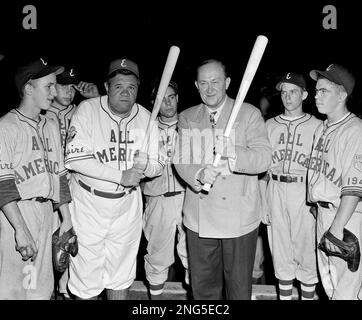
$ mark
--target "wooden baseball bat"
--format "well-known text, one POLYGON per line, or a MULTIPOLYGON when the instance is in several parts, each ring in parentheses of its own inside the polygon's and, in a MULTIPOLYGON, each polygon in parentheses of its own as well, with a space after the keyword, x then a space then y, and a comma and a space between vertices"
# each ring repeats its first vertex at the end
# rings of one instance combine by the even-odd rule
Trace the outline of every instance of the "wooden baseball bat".
MULTIPOLYGON (((259 35, 256 40, 244 73, 239 89, 237 96, 234 103, 233 108, 223 135, 226 137, 229 137, 230 133, 244 100, 256 72, 266 47, 268 40, 265 36, 259 35)), ((218 152, 215 156, 213 163, 213 166, 217 166, 221 158, 221 156, 218 152)), ((210 184, 206 183, 203 187, 203 191, 209 191, 211 186, 210 184)))
POLYGON ((147 126, 145 138, 140 151, 147 152, 147 150, 149 139, 152 122, 156 119, 168 86, 172 76, 174 69, 175 68, 180 51, 179 47, 175 46, 171 46, 168 55, 164 68, 158 89, 156 97, 154 103, 151 115, 147 126))

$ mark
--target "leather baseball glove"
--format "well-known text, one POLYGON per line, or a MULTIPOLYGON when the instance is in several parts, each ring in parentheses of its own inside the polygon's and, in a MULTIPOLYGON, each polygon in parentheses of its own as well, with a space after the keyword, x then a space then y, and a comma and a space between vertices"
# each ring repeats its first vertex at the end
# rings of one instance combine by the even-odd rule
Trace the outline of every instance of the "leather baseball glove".
POLYGON ((344 228, 343 233, 343 241, 336 238, 333 234, 329 232, 329 230, 324 233, 318 246, 319 249, 326 253, 326 255, 339 257, 347 262, 348 269, 352 272, 354 272, 358 269, 360 260, 360 248, 359 243, 357 237, 353 233, 348 230, 344 228), (340 252, 330 251, 326 246, 326 239, 327 239, 340 249, 340 252))
POLYGON ((60 227, 53 233, 52 240, 52 251, 53 265, 55 269, 59 272, 63 273, 67 268, 69 264, 69 253, 74 257, 78 254, 78 247, 77 236, 73 228, 71 228, 66 232, 65 232, 59 237, 60 227))

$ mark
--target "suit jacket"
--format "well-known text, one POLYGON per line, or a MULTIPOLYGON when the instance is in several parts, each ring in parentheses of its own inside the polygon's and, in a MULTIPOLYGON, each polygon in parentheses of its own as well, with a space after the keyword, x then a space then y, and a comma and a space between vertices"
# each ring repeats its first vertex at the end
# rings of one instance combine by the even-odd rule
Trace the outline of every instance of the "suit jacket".
MULTIPOLYGON (((233 106, 234 100, 228 97, 214 129, 213 130, 209 120, 209 114, 205 105, 201 104, 187 109, 180 114, 178 123, 179 135, 175 151, 174 161, 175 167, 180 176, 187 184, 184 206, 184 223, 186 227, 203 237, 212 238, 229 238, 242 236, 256 229, 260 222, 260 195, 257 175, 267 170, 271 162, 271 146, 268 139, 264 121, 259 110, 250 104, 244 103, 235 121, 232 132, 231 137, 236 147, 236 159, 228 173, 224 172, 217 178, 208 195, 200 194, 195 175, 202 167, 213 162, 213 143, 215 135, 222 135, 227 123, 233 106)), ((223 160, 222 166, 231 164, 230 160, 223 160)))

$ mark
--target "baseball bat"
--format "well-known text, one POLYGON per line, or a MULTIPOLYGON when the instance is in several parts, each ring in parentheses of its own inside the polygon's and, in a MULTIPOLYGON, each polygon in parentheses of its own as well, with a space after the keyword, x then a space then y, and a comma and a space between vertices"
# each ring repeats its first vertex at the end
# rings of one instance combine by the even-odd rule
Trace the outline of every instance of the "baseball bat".
POLYGON ((146 152, 148 144, 150 132, 151 124, 156 119, 168 86, 170 81, 177 62, 180 51, 179 47, 175 46, 171 46, 168 55, 161 78, 160 82, 154 103, 151 115, 147 126, 145 138, 141 147, 141 151, 146 152))
MULTIPOLYGON (((268 40, 265 36, 259 35, 256 40, 247 64, 239 89, 237 96, 234 103, 232 111, 228 120, 228 122, 223 134, 225 137, 229 137, 232 128, 243 103, 246 95, 257 70, 262 57, 266 47, 268 40)), ((217 166, 221 158, 221 154, 217 153, 215 156, 213 163, 213 166, 217 166)), ((210 190, 211 184, 205 183, 202 189, 207 192, 210 190)))
MULTIPOLYGON (((167 58, 163 71, 158 89, 154 103, 151 115, 148 122, 144 141, 143 139, 142 145, 140 151, 143 152, 147 152, 148 150, 150 135, 151 126, 153 122, 156 119, 168 86, 172 76, 174 69, 175 68, 180 51, 179 47, 175 46, 171 46, 167 58)), ((131 193, 134 188, 129 188, 126 192, 131 193)))

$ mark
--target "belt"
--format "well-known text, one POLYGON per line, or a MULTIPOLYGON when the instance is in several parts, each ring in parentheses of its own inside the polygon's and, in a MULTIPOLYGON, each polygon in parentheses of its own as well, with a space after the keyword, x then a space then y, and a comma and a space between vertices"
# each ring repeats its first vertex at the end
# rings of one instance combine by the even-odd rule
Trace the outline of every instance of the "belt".
POLYGON ((329 209, 331 204, 332 206, 334 205, 330 202, 321 201, 317 201, 317 203, 320 207, 327 208, 329 209))
POLYGON ((168 192, 162 195, 165 197, 169 197, 177 195, 182 193, 182 191, 177 191, 179 192, 168 192))
POLYGON ((118 198, 122 198, 126 193, 125 192, 117 193, 110 193, 101 191, 94 189, 81 181, 82 180, 78 180, 79 185, 89 192, 100 197, 114 199, 118 198))
POLYGON ((287 183, 298 182, 303 182, 303 176, 298 176, 300 177, 295 176, 295 177, 288 175, 279 175, 272 174, 272 179, 278 181, 287 183))
POLYGON ((32 200, 42 203, 49 201, 50 199, 45 198, 41 197, 34 197, 36 198, 32 198, 32 200))

